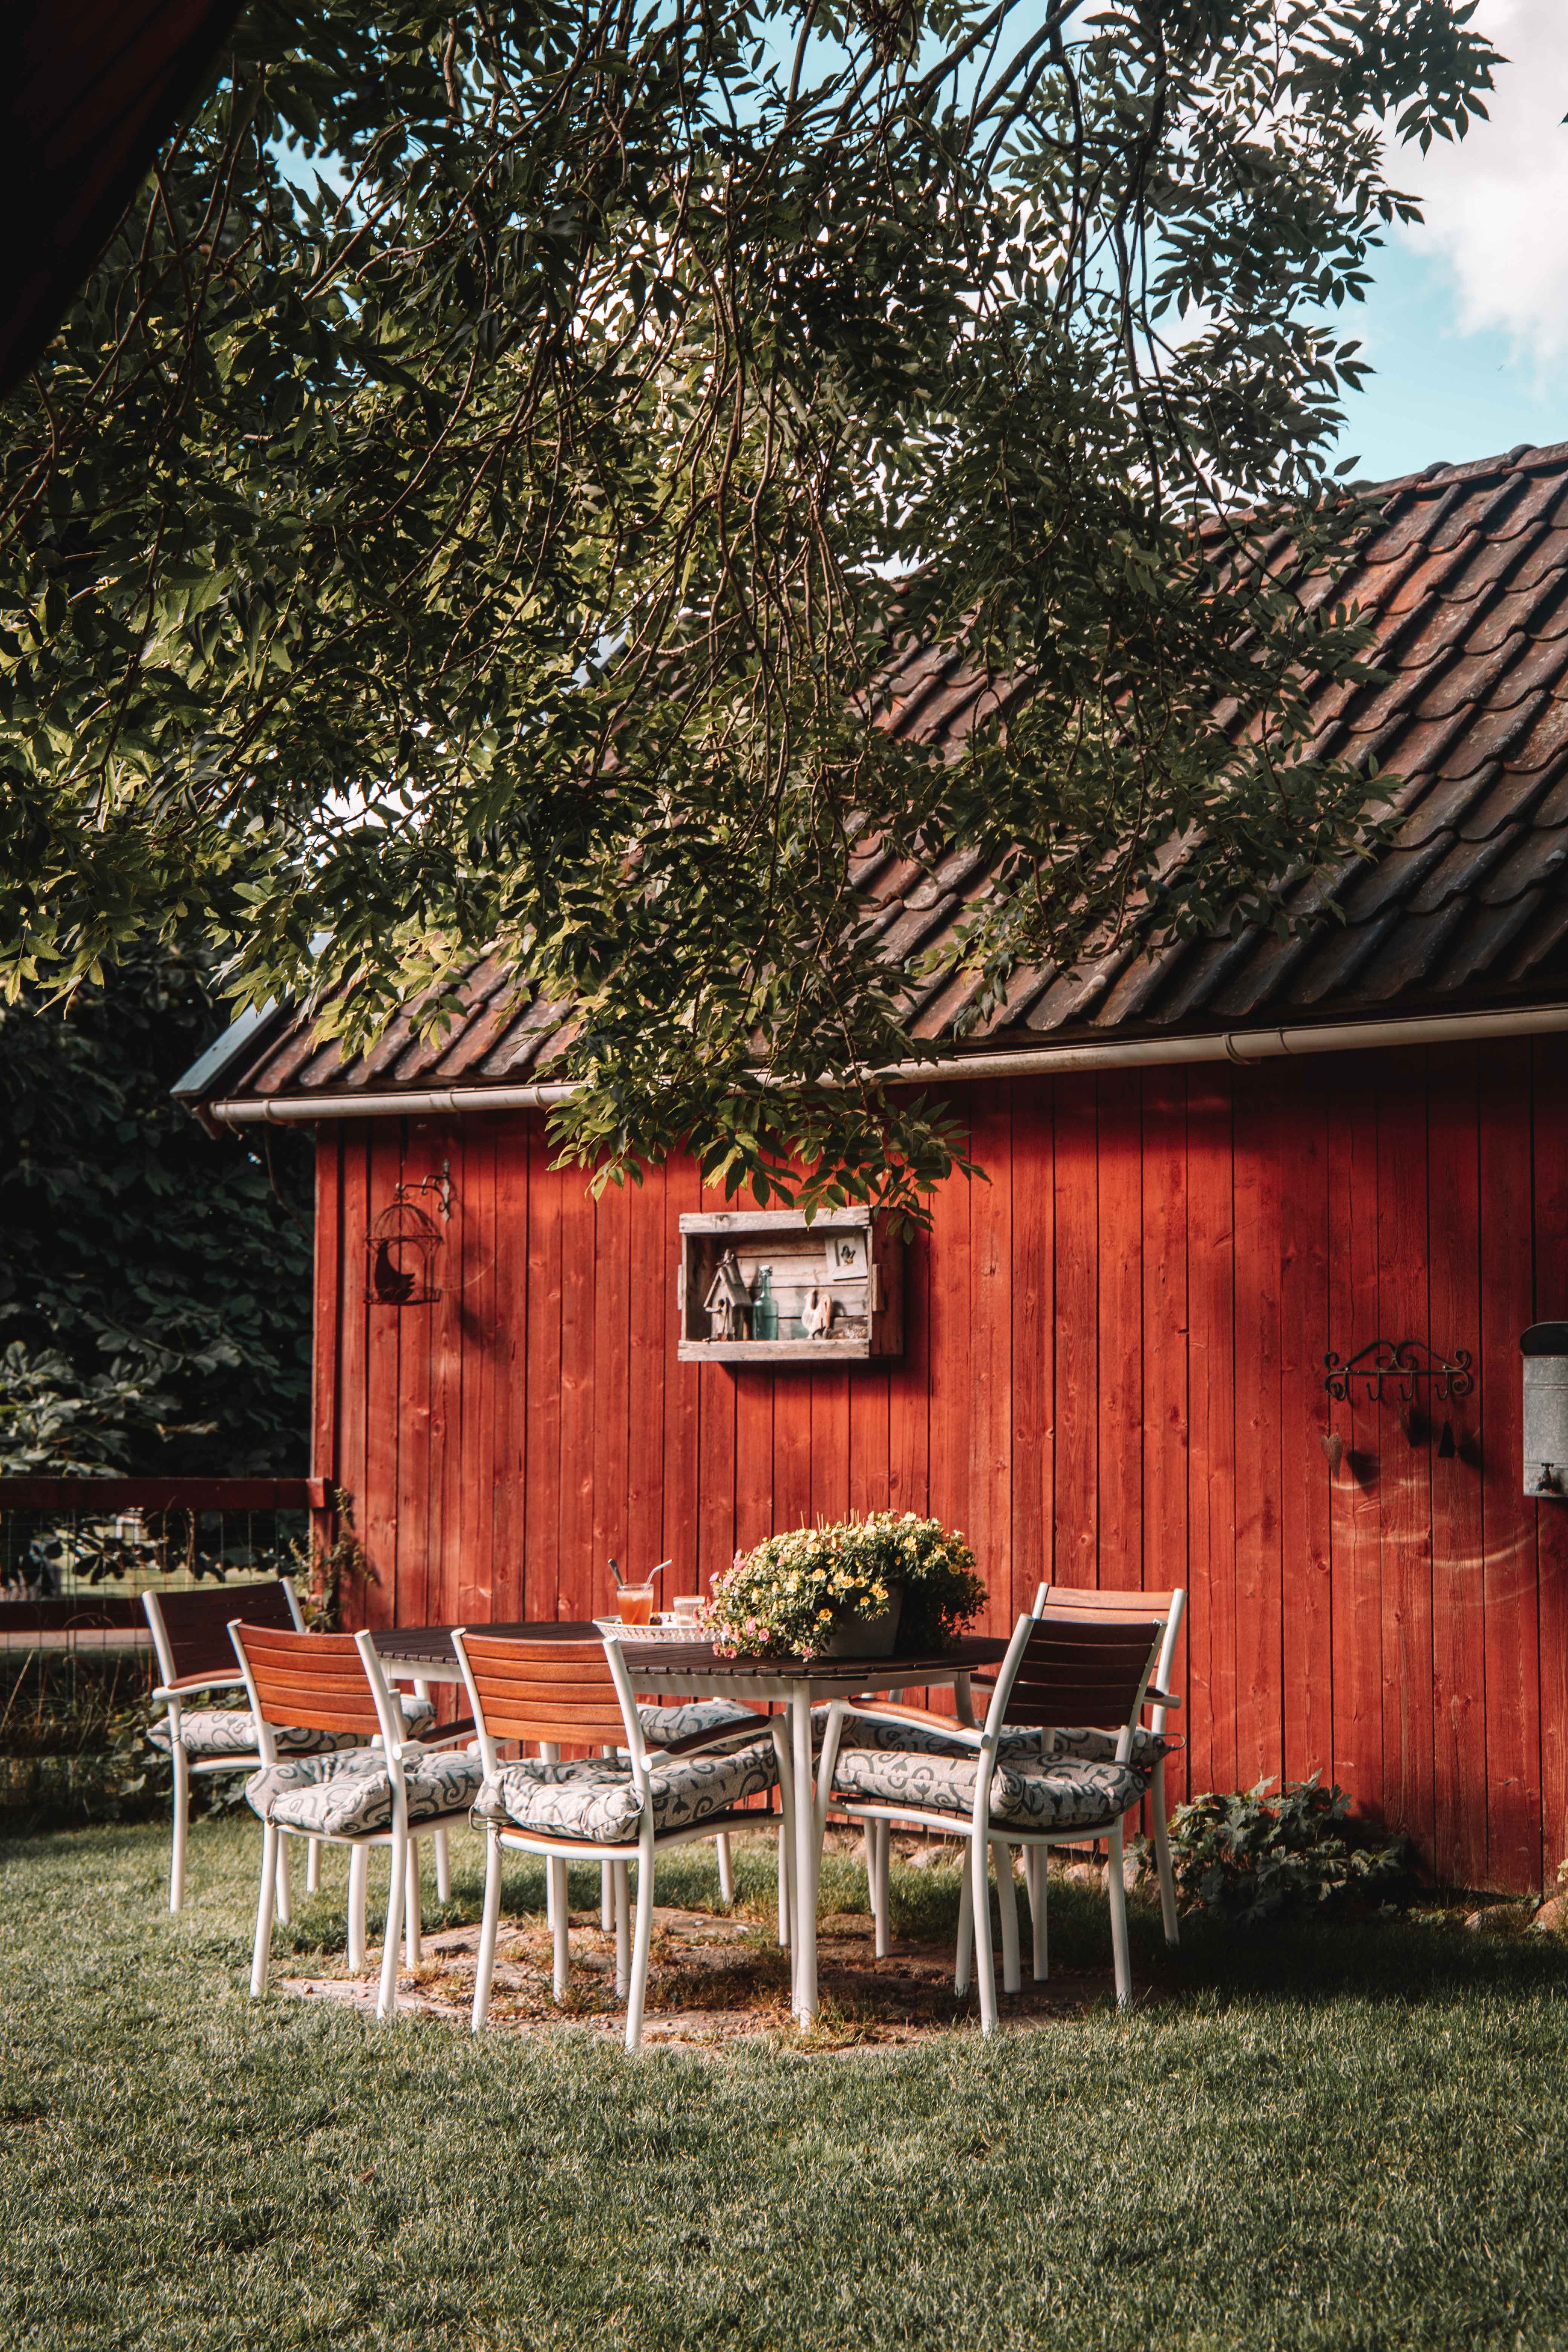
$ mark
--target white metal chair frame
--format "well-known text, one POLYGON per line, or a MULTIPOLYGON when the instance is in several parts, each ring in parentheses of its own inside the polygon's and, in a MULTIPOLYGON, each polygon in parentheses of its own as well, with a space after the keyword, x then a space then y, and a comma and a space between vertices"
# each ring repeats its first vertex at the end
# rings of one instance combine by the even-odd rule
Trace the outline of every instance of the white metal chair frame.
MULTIPOLYGON (((777 1825, 784 1857, 793 1854, 794 1795, 784 1717, 758 1716, 754 1738, 771 1737, 779 1770, 780 1812, 775 1815, 737 1810, 663 1832, 655 1828, 649 1764, 731 1748, 743 1738, 732 1724, 684 1738, 649 1755, 620 1643, 611 1637, 603 1645, 626 1731, 622 1749, 642 1810, 636 1838, 612 1844, 487 1820, 485 1891, 472 2018, 472 2032, 481 2032, 488 2016, 500 1921, 502 1857, 507 1849, 531 1853, 546 1860, 548 1918, 553 1932, 552 1993, 557 2003, 565 1996, 570 1963, 566 1871, 571 1861, 600 1863, 611 1876, 616 1938, 616 1990, 626 2002, 626 2049, 632 2053, 640 2047, 647 1989, 657 1856, 679 1846, 718 1837, 730 1830, 777 1825), (638 1864, 635 1929, 628 1939, 630 1864, 638 1864)), ((504 1769, 467 1645, 467 1628, 453 1633, 453 1646, 463 1675, 486 1779, 504 1769)), ((557 1762, 561 1741, 541 1740, 542 1759, 557 1762)), ((781 1861, 781 1884, 789 1885, 787 1859, 781 1861)), ((506 1646, 531 1647, 521 1638, 506 1646)))
MULTIPOLYGON (((348 1963, 351 1973, 362 1973, 366 1966, 365 1906, 370 1848, 390 1847, 390 1876, 376 2011, 382 2020, 395 2018, 399 1940, 405 1939, 407 1967, 417 1968, 420 1958, 421 1906, 418 1842, 427 1835, 437 1842, 437 1855, 445 1853, 447 1830, 467 1824, 467 1808, 414 1824, 408 1822, 405 1756, 439 1743, 439 1733, 426 1740, 410 1739, 396 1694, 387 1681, 369 1631, 352 1636, 363 1668, 379 1727, 375 1742, 384 1754, 392 1796, 392 1821, 387 1828, 347 1833, 318 1832, 286 1823, 266 1822, 250 1988, 254 2000, 266 1996, 276 1891, 287 1882, 282 1862, 288 1837, 304 1838, 313 1856, 327 1843, 349 1849, 348 1963)), ((229 1628, 258 1730, 262 1767, 310 1759, 280 1758, 246 1649, 246 1634, 257 1631, 236 1620, 229 1628)), ((304 1633, 306 1643, 335 1639, 304 1633)))
MULTIPOLYGON (((1135 1590, 1094 1590, 1041 1583, 1035 1597, 1034 1612, 1037 1617, 1047 1606, 1130 1622, 1144 1622, 1146 1610, 1164 1618, 1165 1632, 1155 1668, 1148 1728, 1158 1737, 1165 1736, 1169 1711, 1182 1707, 1182 1699, 1173 1692, 1175 1649, 1184 1618, 1187 1592, 1182 1587, 1146 1594, 1135 1590)), ((1165 1943, 1173 1948, 1180 1944, 1179 1917, 1169 1839, 1168 1810, 1165 1794, 1164 1757, 1158 1754, 1152 1769, 1148 1799, 1165 1943)), ((1039 1860, 1033 1853, 1026 1855, 1026 1867, 1039 1860)))
MULTIPOLYGON (((262 1759, 258 1751, 227 1754, 213 1759, 192 1759, 182 1744, 180 1736, 184 1704, 196 1694, 240 1686, 244 1678, 239 1671, 215 1670, 184 1676, 177 1674, 173 1645, 158 1593, 148 1590, 142 1596, 158 1664, 160 1681, 150 1696, 163 1704, 169 1731, 174 1785, 169 1909, 175 1914, 183 1907, 185 1889, 191 1777, 258 1769, 262 1759)), ((303 1633, 306 1629, 292 1584, 286 1577, 276 1580, 285 1597, 294 1630, 303 1633)), ((278 1890, 279 1916, 286 1925, 290 1917, 290 1891, 286 1860, 281 1866, 278 1890)), ((317 1891, 316 1857, 312 1852, 308 1863, 308 1892, 317 1891)))
MULTIPOLYGON (((984 1727, 967 1726, 929 1710, 869 1699, 855 1701, 855 1712, 868 1718, 939 1728, 954 1745, 976 1754, 974 1809, 968 1819, 909 1803, 881 1803, 837 1790, 833 1804, 857 1822, 939 1831, 968 1843, 958 1935, 954 1990, 967 1991, 973 1945, 983 2032, 993 2033, 997 2019, 989 1900, 990 1861, 995 1851, 1005 1993, 1020 1990, 1021 1969, 1016 1898, 1011 1862, 1011 1846, 1037 1851, 1040 1860, 1029 1878, 1034 1930, 1033 1973, 1037 1982, 1047 1976, 1044 1857, 1052 1845, 1078 1845, 1105 1836, 1110 1851, 1107 1882, 1118 2007, 1131 2005, 1131 1985, 1122 1864, 1125 1813, 1108 1828, 1034 1829, 1020 1821, 992 1819, 989 1795, 1015 1681, 1037 1627, 1051 1621, 1046 1608, 1020 1615, 993 1689, 984 1727)), ((1163 1622, 1150 1617, 1148 1650, 1124 1723, 1118 1727, 1117 1762, 1126 1763, 1167 1631, 1163 1622)), ((819 1769, 827 1786, 832 1787, 843 1714, 837 1704, 830 1712, 819 1769)), ((1094 1622, 1053 1610, 1058 1622, 1083 1627, 1094 1622)), ((879 1862, 875 1870, 874 1901, 885 1876, 879 1862)))
MULTIPOLYGON (((151 1696, 163 1704, 169 1730, 174 1787, 169 1909, 176 1914, 184 1901, 191 1777, 258 1770, 265 1760, 259 1750, 226 1753, 211 1759, 192 1759, 182 1745, 180 1732, 184 1705, 197 1694, 242 1687, 245 1680, 242 1671, 216 1669, 182 1676, 177 1673, 173 1643, 163 1612, 161 1595, 149 1590, 142 1595, 161 1677, 151 1696)), ((280 1847, 276 1915, 285 1926, 291 1917, 291 1895, 287 1846, 280 1847)), ((445 1831, 435 1841, 438 1898, 448 1901, 451 1893, 449 1850, 445 1831)), ((283 1576, 275 1580, 285 1597, 294 1632, 308 1632, 291 1580, 283 1576)), ((307 1894, 316 1894, 320 1882, 320 1845, 312 1842, 307 1854, 307 1894)), ((429 1699, 429 1685, 416 1678, 413 1686, 416 1698, 429 1699)), ((361 1889, 360 1943, 363 1943, 363 1893, 361 1889)), ((220 1588, 214 1600, 225 1598, 220 1588)))

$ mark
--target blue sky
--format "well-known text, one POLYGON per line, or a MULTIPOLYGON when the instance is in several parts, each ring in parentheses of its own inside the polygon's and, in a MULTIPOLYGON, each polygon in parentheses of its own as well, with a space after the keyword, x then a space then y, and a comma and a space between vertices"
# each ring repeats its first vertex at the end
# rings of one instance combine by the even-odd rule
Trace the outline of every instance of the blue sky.
POLYGON ((1386 478, 1444 459, 1459 463, 1521 444, 1568 440, 1568 0, 1481 0, 1477 21, 1511 61, 1500 74, 1489 114, 1457 148, 1395 152, 1390 176, 1425 204, 1425 226, 1393 233, 1374 268, 1375 286, 1359 314, 1344 311, 1345 332, 1360 335, 1377 374, 1350 404, 1342 452, 1359 456, 1363 478, 1386 478))

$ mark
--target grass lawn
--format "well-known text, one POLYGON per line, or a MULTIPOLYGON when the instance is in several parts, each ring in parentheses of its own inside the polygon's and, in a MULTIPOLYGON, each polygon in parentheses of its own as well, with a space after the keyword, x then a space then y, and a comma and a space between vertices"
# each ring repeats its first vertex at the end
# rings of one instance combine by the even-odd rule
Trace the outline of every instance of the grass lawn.
MULTIPOLYGON (((193 1907, 178 1921, 163 1911, 165 1835, 158 1825, 43 1837, 0 1848, 0 2137, 6 2197, 0 2254, 0 2344, 189 2352, 328 2346, 526 2352, 542 2346, 666 2347, 1568 2347, 1568 1949, 1542 1937, 1507 1945, 1432 1921, 1190 1935, 1171 1966, 1146 1915, 1133 1948, 1137 1979, 1168 1993, 1122 2019, 1103 2004, 987 2045, 968 2027, 908 2047, 809 2054, 786 2041, 627 2058, 589 2031, 470 2038, 428 2020, 382 2029, 336 2003, 245 1997, 258 1833, 233 1817, 193 1831, 193 1907)), ((342 1858, 277 1951, 304 1974, 330 1968, 343 1941, 342 1858)), ((1053 1952, 1110 1974, 1103 1906, 1069 1887, 1053 1908, 1053 1952)), ((910 1870, 898 1884, 906 1918, 943 1932, 956 1881, 910 1870)), ((660 1870, 661 1901, 717 1902, 709 1848, 660 1870)), ((478 1914, 479 1847, 456 1841, 453 1921, 478 1914)), ((844 1909, 865 1899, 853 1863, 831 1857, 826 1899, 844 1909)), ((747 1850, 742 1888, 763 1889, 772 1854, 747 1850)), ((538 1875, 520 1868, 509 1902, 540 1904, 538 1875)))

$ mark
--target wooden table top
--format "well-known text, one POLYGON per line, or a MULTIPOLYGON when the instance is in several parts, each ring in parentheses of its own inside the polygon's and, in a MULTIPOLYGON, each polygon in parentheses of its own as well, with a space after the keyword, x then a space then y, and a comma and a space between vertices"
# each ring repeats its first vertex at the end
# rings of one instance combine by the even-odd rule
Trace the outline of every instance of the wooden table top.
MULTIPOLYGON (((870 1670, 880 1684, 891 1678, 916 1685, 933 1677, 947 1677, 1000 1664, 1007 1651, 1005 1639, 972 1635, 943 1653, 926 1652, 886 1658, 819 1658, 810 1663, 750 1656, 719 1657, 708 1641, 623 1643, 626 1664, 639 1685, 656 1683, 661 1675, 718 1675, 761 1681, 808 1676, 813 1683, 838 1683, 847 1692, 863 1685, 870 1670)), ((410 1667, 422 1664, 452 1664, 452 1626, 386 1628, 374 1633, 374 1647, 383 1660, 410 1667)), ((591 1622, 542 1621, 474 1625, 472 1630, 497 1636, 563 1641, 595 1640, 599 1631, 591 1622)))

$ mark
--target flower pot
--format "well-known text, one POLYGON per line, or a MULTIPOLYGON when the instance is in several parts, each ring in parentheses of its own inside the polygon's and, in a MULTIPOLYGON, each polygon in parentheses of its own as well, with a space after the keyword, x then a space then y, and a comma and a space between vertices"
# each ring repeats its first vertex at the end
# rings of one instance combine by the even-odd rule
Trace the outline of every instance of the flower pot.
POLYGON ((887 1605, 875 1616, 860 1616, 837 1624, 814 1654, 832 1658, 880 1658, 892 1654, 898 1635, 903 1595, 902 1585, 892 1584, 887 1605))

